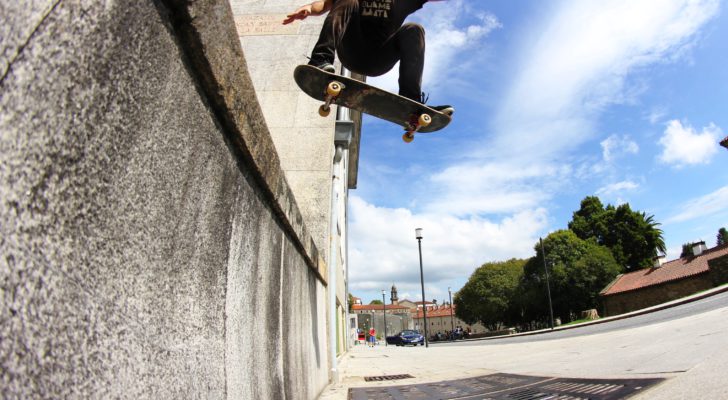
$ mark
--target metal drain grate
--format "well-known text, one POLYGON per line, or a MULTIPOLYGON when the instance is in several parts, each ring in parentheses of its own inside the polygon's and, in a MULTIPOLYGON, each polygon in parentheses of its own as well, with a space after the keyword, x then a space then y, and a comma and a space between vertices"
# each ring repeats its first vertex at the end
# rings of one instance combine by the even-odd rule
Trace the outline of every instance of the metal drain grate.
POLYGON ((388 381, 405 379, 414 378, 412 375, 406 374, 403 374, 399 375, 394 375, 376 376, 364 377, 365 381, 369 382, 382 381, 388 381))
MULTIPOLYGON (((459 380, 409 385, 380 387, 354 388, 349 390, 349 400, 409 400, 449 399, 470 400, 611 400, 627 398, 664 380, 659 378, 635 379, 590 379, 545 377, 503 374, 495 374, 459 380)), ((392 375, 390 376, 364 378, 368 381, 386 381, 396 379, 413 378, 408 375, 392 375)))
POLYGON ((507 399, 520 400, 589 400, 589 398, 576 397, 568 395, 560 394, 556 394, 552 392, 546 393, 541 391, 533 390, 528 389, 528 390, 519 391, 511 393, 506 395, 507 399))

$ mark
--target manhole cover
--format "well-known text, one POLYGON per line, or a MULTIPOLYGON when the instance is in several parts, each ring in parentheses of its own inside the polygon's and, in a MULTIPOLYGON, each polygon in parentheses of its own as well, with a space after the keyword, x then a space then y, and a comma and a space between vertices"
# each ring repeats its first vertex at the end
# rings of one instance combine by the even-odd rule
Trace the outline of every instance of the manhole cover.
MULTIPOLYGON (((613 400, 631 397, 646 388, 663 381, 659 378, 639 379, 580 379, 541 377, 506 374, 495 374, 485 376, 458 380, 421 384, 381 387, 353 388, 349 390, 349 400, 375 399, 402 400, 456 399, 464 400, 613 400)), ((412 378, 408 375, 393 375, 384 377, 369 377, 364 379, 369 381, 398 379, 402 376, 412 378)))
POLYGON ((403 374, 399 375, 392 375, 378 376, 374 376, 364 377, 365 381, 369 382, 376 381, 384 381, 399 380, 403 379, 414 378, 414 377, 408 374, 403 374))

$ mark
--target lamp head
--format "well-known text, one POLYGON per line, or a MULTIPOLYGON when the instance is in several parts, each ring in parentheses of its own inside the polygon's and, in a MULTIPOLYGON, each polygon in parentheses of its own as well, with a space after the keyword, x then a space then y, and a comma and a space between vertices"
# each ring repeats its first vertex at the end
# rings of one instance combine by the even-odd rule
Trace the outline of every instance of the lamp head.
POLYGON ((416 239, 418 239, 418 240, 423 238, 422 231, 424 230, 421 228, 417 228, 415 229, 416 235, 416 239))

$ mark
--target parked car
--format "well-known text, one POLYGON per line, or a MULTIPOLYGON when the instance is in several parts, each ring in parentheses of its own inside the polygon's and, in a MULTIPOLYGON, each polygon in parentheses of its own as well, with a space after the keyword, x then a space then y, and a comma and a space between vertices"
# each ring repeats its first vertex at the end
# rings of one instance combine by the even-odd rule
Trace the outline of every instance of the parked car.
POLYGON ((402 346, 411 345, 416 346, 417 344, 424 345, 424 336, 415 330, 404 330, 393 336, 387 336, 386 340, 388 344, 392 344, 398 346, 402 346))

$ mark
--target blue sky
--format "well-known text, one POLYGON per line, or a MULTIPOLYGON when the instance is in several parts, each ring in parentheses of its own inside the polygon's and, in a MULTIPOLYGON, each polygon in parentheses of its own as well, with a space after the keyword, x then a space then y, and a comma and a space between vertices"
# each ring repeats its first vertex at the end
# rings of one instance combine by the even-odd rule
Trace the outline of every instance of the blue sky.
MULTIPOLYGON (((399 127, 365 116, 362 134, 358 188, 350 193, 350 291, 368 303, 396 283, 401 297, 420 300, 418 251, 413 229, 424 228, 423 255, 427 299, 446 300, 448 287, 458 291, 476 268, 486 262, 531 257, 538 238, 565 227, 584 196, 598 195, 604 204, 629 203, 632 208, 652 215, 661 223, 670 259, 678 257, 682 243, 703 239, 712 248, 719 227, 728 227, 728 151, 717 143, 728 134, 728 21, 725 0, 683 0, 477 1, 451 0, 427 5, 410 19, 423 24, 427 31, 427 53, 423 89, 430 94, 430 105, 451 104, 456 108, 455 118, 447 130, 418 136, 412 144, 404 144, 399 127)), ((368 82, 396 92, 397 70, 368 82)))

